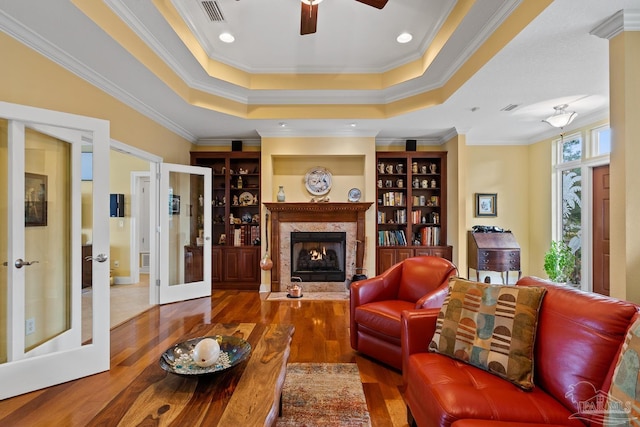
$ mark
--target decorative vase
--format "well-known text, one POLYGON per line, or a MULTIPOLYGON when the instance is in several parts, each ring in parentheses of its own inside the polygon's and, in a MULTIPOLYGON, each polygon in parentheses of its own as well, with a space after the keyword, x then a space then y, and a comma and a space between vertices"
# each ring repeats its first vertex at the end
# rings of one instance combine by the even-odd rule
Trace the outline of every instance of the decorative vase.
POLYGON ((284 191, 283 186, 279 186, 279 189, 277 195, 277 201, 280 202, 284 202, 285 200, 285 195, 284 191))

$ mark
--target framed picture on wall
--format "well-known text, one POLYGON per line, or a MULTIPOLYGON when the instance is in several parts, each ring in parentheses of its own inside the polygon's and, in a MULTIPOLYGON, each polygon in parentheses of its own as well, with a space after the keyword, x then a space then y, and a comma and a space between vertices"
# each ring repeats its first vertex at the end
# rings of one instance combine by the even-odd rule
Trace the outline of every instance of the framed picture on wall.
POLYGON ((42 175, 29 173, 25 173, 25 226, 47 226, 47 175, 42 175))
POLYGON ((497 193, 476 193, 476 217, 497 217, 497 193))

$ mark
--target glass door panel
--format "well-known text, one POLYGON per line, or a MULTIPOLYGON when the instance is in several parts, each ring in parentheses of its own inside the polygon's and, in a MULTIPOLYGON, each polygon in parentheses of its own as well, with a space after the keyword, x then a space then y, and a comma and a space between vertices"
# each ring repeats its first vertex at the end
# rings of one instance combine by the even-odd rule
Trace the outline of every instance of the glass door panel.
POLYGON ((161 164, 160 193, 160 288, 160 303, 165 303, 211 295, 211 169, 184 165, 161 164))
POLYGON ((25 353, 70 329, 72 284, 71 275, 71 208, 71 144, 27 127, 25 134, 25 159, 24 198, 25 202, 24 223, 24 236, 25 314, 25 353))

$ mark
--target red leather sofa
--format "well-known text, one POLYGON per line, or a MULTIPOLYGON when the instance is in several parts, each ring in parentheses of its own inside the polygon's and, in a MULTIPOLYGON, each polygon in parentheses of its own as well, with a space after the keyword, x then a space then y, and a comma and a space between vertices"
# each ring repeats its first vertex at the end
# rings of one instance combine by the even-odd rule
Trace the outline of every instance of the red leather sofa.
POLYGON ((378 276, 365 280, 352 283, 350 289, 350 336, 352 348, 397 369, 402 369, 400 330, 401 314, 403 310, 424 308, 441 306, 448 292, 448 279, 457 273, 456 266, 444 258, 432 256, 417 256, 399 262, 378 276))
POLYGON ((556 425, 570 426, 601 425, 598 412, 590 413, 583 410, 586 404, 608 392, 617 360, 629 326, 637 319, 639 307, 635 304, 595 294, 583 292, 533 277, 525 277, 518 281, 517 286, 544 286, 547 290, 540 306, 534 353, 534 389, 526 392, 507 381, 485 371, 443 355, 426 351, 436 326, 437 309, 404 311, 402 317, 403 377, 409 424, 420 426, 488 427, 528 427, 556 425))

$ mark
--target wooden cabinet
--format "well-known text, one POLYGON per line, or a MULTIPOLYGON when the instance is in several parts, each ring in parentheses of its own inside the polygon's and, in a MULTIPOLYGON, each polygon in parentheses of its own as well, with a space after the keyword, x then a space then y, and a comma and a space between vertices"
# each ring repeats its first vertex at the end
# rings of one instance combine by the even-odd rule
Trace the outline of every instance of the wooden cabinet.
POLYGON ((378 272, 383 272, 395 264, 410 257, 427 255, 434 256, 438 256, 450 260, 452 259, 452 246, 439 246, 437 247, 403 247, 393 248, 379 247, 377 251, 378 256, 376 268, 378 272))
POLYGON ((452 261, 452 247, 447 245, 446 224, 446 199, 447 195, 446 176, 446 152, 378 152, 376 156, 377 216, 377 274, 381 273, 394 264, 408 257, 420 255, 430 255, 441 256, 452 261))
MULTIPOLYGON (((520 247, 515 238, 511 232, 491 232, 483 233, 468 231, 468 269, 472 268, 476 270, 476 280, 479 280, 479 271, 496 271, 506 274, 506 278, 503 277, 503 282, 508 283, 509 271, 518 271, 518 280, 521 276, 520 257, 520 247)), ((468 270, 468 278, 470 274, 468 270)))
POLYGON ((184 279, 185 283, 197 282, 203 280, 203 248, 200 246, 189 246, 184 246, 185 256, 185 277, 184 279))
POLYGON ((212 284, 214 288, 259 290, 260 275, 259 270, 260 232, 260 152, 233 152, 191 152, 191 164, 211 168, 213 177, 212 190, 212 284))

